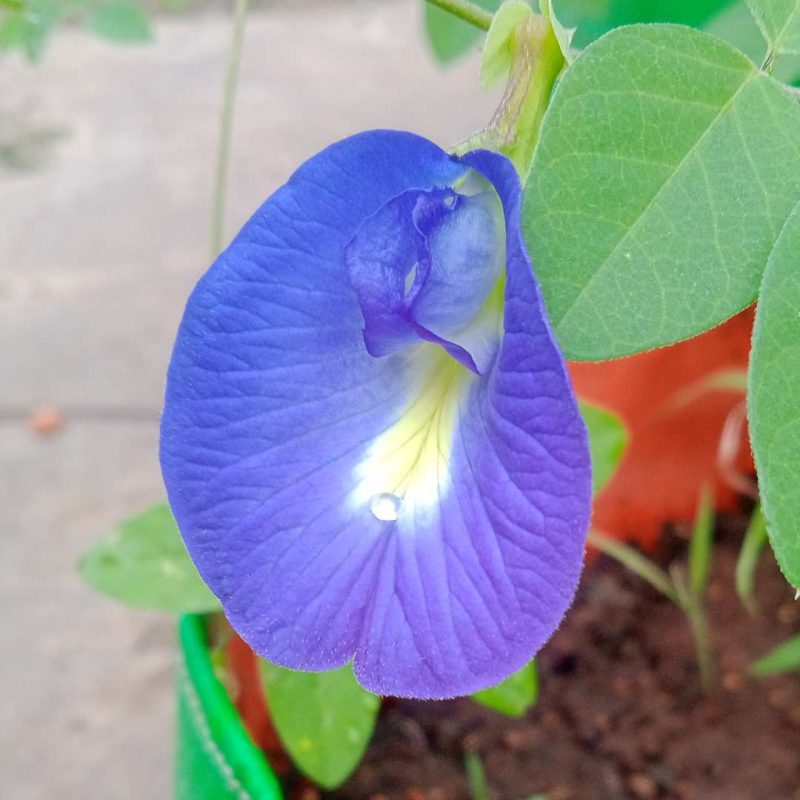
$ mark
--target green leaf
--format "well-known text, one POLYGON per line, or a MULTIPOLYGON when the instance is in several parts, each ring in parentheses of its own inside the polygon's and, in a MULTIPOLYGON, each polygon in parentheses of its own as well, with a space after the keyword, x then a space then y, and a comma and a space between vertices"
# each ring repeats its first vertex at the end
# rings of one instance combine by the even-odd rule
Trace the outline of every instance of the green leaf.
POLYGON ((552 0, 541 0, 541 6, 542 12, 549 21, 560 47, 563 56, 567 64, 571 64, 578 55, 578 50, 573 47, 573 40, 575 36, 577 28, 568 28, 563 25, 554 9, 552 0))
POLYGON ((113 0, 96 8, 89 16, 86 21, 86 25, 89 31, 102 38, 118 43, 129 44, 144 43, 152 40, 153 36, 149 19, 145 11, 136 3, 125 0, 113 0))
POLYGON ((289 670, 260 660, 260 671, 273 722, 283 743, 296 766, 323 788, 332 789, 342 784, 357 766, 371 738, 380 704, 380 698, 366 691, 356 682, 351 665, 332 671, 312 673, 289 670))
POLYGON ((465 768, 469 790, 470 800, 490 800, 490 794, 485 772, 481 758, 478 753, 468 750, 465 754, 465 768))
POLYGON ((751 672, 758 677, 763 677, 780 674, 800 669, 800 635, 785 642, 757 661, 751 667, 751 672))
MULTIPOLYGON (((447 64, 466 54, 479 39, 482 33, 478 28, 423 0, 424 4, 424 24, 426 37, 434 57, 442 64, 447 64)), ((495 12, 500 5, 501 0, 474 0, 476 4, 489 11, 495 12)))
POLYGON ((742 603, 751 614, 755 614, 757 610, 754 591, 755 576, 762 552, 767 542, 767 533, 766 526, 761 508, 757 506, 753 513, 742 543, 735 570, 735 585, 737 593, 742 603))
POLYGON ((800 0, 746 0, 755 20, 767 41, 772 52, 776 54, 800 54, 800 0))
POLYGON ((555 328, 567 356, 579 360, 599 360, 630 354, 691 337, 727 319, 754 301, 770 249, 800 193, 800 105, 778 82, 758 71, 742 53, 709 35, 682 26, 629 26, 612 32, 583 52, 562 78, 546 116, 526 189, 523 213, 524 228, 555 328))
POLYGON ((677 23, 696 27, 704 24, 722 9, 730 4, 731 0, 552 0, 557 16, 570 27, 577 27, 574 43, 577 47, 582 48, 614 28, 625 25, 662 22, 677 23))
POLYGON ((532 661, 499 684, 471 695, 472 699, 479 703, 505 715, 515 717, 522 717, 535 703, 538 696, 538 677, 535 662, 532 661))
POLYGON ((500 7, 493 19, 492 24, 486 36, 480 68, 480 78, 483 88, 489 88, 495 84, 509 72, 512 64, 514 53, 515 32, 519 24, 533 15, 533 11, 525 0, 506 0, 500 7))
POLYGON ((0 50, 11 50, 19 48, 24 48, 27 34, 27 27, 25 17, 23 13, 14 12, 5 15, 0 21, 0 50))
POLYGON ((593 475, 593 486, 594 494, 599 493, 612 477, 617 468, 628 445, 629 435, 624 423, 612 413, 597 406, 581 401, 580 409, 589 433, 590 446, 593 475))
POLYGON ((798 204, 777 240, 766 269, 757 308, 751 357, 748 395, 750 434, 759 480, 762 506, 771 543, 779 564, 789 582, 800 589, 800 401, 800 255, 800 204, 798 204))
POLYGON ((709 489, 704 488, 701 494, 693 531, 689 546, 688 560, 689 578, 689 588, 694 597, 698 600, 704 596, 707 583, 713 542, 714 522, 715 518, 713 496, 709 489))
POLYGON ((0 50, 22 49, 31 63, 37 63, 41 60, 50 37, 62 18, 62 10, 55 0, 29 0, 22 10, 9 12, 0 21, 0 50))
POLYGON ((93 588, 125 603, 138 608, 176 613, 187 613, 213 611, 219 609, 220 603, 203 582, 188 555, 169 507, 165 504, 157 506, 125 522, 116 533, 95 545, 79 562, 78 569, 82 579, 93 588))
MULTIPOLYGON (((710 20, 704 27, 707 32, 726 40, 746 54, 757 66, 762 63, 766 54, 767 44, 745 1, 740 0, 731 4, 710 20)), ((790 84, 796 82, 800 76, 800 56, 784 55, 774 65, 772 74, 777 79, 790 84)))

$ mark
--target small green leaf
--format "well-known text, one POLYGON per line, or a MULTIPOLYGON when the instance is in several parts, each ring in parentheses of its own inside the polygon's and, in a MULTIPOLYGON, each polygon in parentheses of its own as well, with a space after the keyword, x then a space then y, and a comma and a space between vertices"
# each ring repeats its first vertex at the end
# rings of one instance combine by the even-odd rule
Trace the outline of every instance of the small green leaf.
POLYGON ((762 507, 766 519, 769 538, 779 564, 789 582, 796 588, 800 588, 800 419, 800 278, 800 203, 779 235, 769 260, 760 293, 755 322, 750 367, 748 402, 751 441, 759 479, 762 507))
POLYGON ((578 360, 599 360, 630 354, 691 337, 718 324, 753 302, 773 242, 800 194, 800 105, 781 84, 759 71, 742 53, 705 33, 670 25, 630 26, 612 32, 583 52, 562 78, 547 113, 526 189, 523 216, 525 232, 556 332, 568 357, 578 360))
POLYGON ((602 490, 614 474, 626 450, 629 438, 627 429, 622 421, 612 413, 597 406, 581 401, 580 410, 588 429, 593 473, 593 488, 595 495, 602 490))
POLYGON ((79 562, 78 570, 83 580, 93 588, 125 603, 138 608, 176 613, 191 613, 217 610, 221 605, 201 579, 186 550, 168 505, 159 505, 123 523, 119 531, 94 546, 79 562))
POLYGON ((129 44, 144 43, 152 40, 153 36, 149 19, 145 11, 136 3, 125 0, 113 0, 97 7, 89 16, 86 21, 87 28, 94 34, 102 38, 118 43, 129 44))
POLYGON ((738 557, 735 572, 735 585, 737 593, 742 603, 751 614, 755 614, 757 610, 754 591, 755 575, 764 547, 767 542, 767 533, 766 526, 761 508, 757 506, 753 512, 738 557))
POLYGON ((748 7, 769 45, 771 51, 776 54, 800 54, 800 0, 747 0, 748 7))
POLYGON ((10 50, 18 48, 24 48, 27 34, 27 26, 24 14, 15 12, 7 14, 0 20, 0 50, 10 50))
POLYGON ((41 60, 50 37, 62 18, 62 10, 55 0, 29 0, 22 10, 9 12, 0 21, 0 50, 20 49, 24 51, 29 61, 35 64, 41 60))
POLYGON ((525 0, 505 0, 494 16, 491 27, 487 33, 482 55, 480 70, 480 78, 482 86, 488 89, 504 77, 510 70, 514 55, 515 32, 519 24, 533 15, 533 11, 525 0))
POLYGON ((269 705, 271 716, 281 740, 297 767, 323 788, 332 789, 342 784, 357 766, 371 738, 380 704, 380 698, 366 691, 356 682, 351 665, 332 671, 314 673, 293 671, 259 660, 260 672, 269 705))
POLYGON ((535 662, 531 662, 510 676, 499 684, 471 695, 472 699, 479 703, 505 715, 515 717, 521 717, 534 705, 538 696, 538 677, 535 662))
POLYGON ((780 674, 800 669, 800 635, 785 642, 757 661, 751 667, 751 672, 758 677, 763 677, 780 674))
MULTIPOLYGON (((479 39, 482 33, 478 28, 423 0, 424 8, 424 24, 426 36, 432 52, 437 61, 444 65, 454 61, 468 52, 479 39)), ((494 12, 500 6, 501 0, 474 0, 477 4, 489 11, 494 12)))
POLYGON ((689 546, 688 560, 689 576, 689 588, 694 597, 698 600, 704 596, 707 583, 713 542, 714 524, 715 518, 713 496, 709 489, 705 488, 701 493, 693 531, 689 546))

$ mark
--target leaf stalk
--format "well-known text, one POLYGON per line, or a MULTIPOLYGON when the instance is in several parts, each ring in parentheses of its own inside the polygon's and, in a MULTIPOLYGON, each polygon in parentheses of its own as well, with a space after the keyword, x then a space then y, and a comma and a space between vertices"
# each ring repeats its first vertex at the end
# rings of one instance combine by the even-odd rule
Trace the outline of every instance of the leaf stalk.
POLYGON ((487 32, 491 26, 493 15, 476 4, 467 0, 426 0, 432 5, 436 6, 458 18, 487 32))
POLYGON ((221 112, 213 200, 211 246, 212 258, 216 258, 222 248, 224 232, 226 196, 231 148, 231 142, 236 100, 248 7, 248 0, 236 0, 234 15, 232 38, 228 56, 228 62, 223 91, 222 114, 221 112))

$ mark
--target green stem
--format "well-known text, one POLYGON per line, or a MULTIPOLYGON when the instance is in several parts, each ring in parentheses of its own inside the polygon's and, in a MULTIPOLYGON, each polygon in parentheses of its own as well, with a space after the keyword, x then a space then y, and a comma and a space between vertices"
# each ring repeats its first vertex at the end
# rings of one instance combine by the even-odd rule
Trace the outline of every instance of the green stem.
POLYGON ((710 647, 708 627, 704 610, 701 605, 692 604, 688 612, 688 616, 699 670, 701 684, 704 692, 708 693, 713 687, 715 679, 715 671, 712 653, 710 647))
POLYGON ((14 11, 23 11, 23 5, 21 0, 0 0, 0 8, 5 8, 14 11))
POLYGON ((489 800, 489 791, 484 768, 480 757, 476 752, 467 751, 465 754, 465 765, 471 800, 489 800))
POLYGON ((230 157, 232 132, 236 97, 243 46, 248 4, 248 0, 236 0, 232 37, 223 92, 223 106, 221 115, 217 156, 212 218, 212 236, 211 241, 212 257, 216 257, 222 248, 224 237, 225 209, 226 194, 230 157))
POLYGON ((427 0, 427 2, 438 7, 451 14, 487 32, 492 24, 493 15, 476 4, 467 0, 427 0))
POLYGON ((587 542, 596 549, 614 559, 644 580, 685 611, 684 606, 669 577, 664 571, 632 547, 610 538, 592 529, 587 536, 587 542))
POLYGON ((715 670, 704 603, 704 595, 692 592, 686 573, 683 568, 678 565, 673 565, 670 570, 672 581, 679 598, 679 604, 686 614, 689 624, 699 671, 702 690, 707 694, 713 687, 715 676, 715 670))
POLYGON ((708 692, 713 686, 715 672, 707 622, 702 595, 695 595, 690 590, 685 571, 677 565, 673 565, 668 574, 632 547, 612 539, 594 530, 590 530, 587 536, 587 543, 614 559, 654 587, 684 612, 688 621, 694 646, 701 682, 704 692, 708 692))

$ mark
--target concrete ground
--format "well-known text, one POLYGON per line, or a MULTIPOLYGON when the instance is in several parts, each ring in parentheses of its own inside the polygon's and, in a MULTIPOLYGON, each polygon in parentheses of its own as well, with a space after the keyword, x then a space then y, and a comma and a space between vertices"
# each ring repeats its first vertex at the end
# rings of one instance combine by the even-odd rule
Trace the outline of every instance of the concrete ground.
MULTIPOLYGON (((229 34, 228 20, 217 9, 161 21, 156 44, 138 49, 115 48, 69 30, 58 34, 39 69, 4 58, 0 75, 0 560, 0 795, 18 800, 137 800, 171 796, 173 620, 129 610, 84 589, 72 569, 77 556, 122 518, 163 498, 156 456, 158 410, 171 342, 187 292, 208 262, 210 197, 221 80, 229 34), (38 404, 54 405, 66 413, 66 428, 52 437, 37 436, 26 427, 25 414, 38 404)), ((442 73, 429 60, 419 36, 419 4, 410 0, 332 2, 276 6, 252 13, 248 29, 230 180, 229 233, 302 161, 333 139, 370 127, 408 127, 448 145, 487 120, 493 100, 479 94, 476 58, 442 73)))

